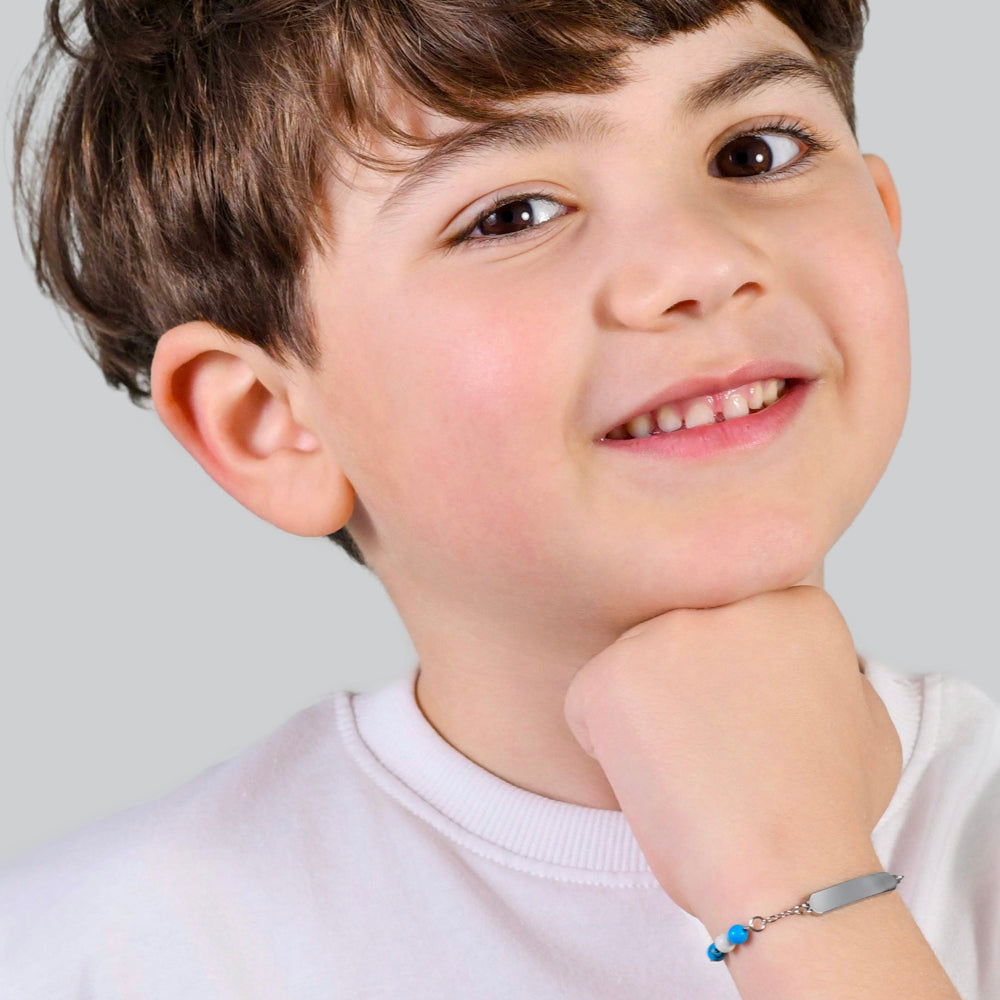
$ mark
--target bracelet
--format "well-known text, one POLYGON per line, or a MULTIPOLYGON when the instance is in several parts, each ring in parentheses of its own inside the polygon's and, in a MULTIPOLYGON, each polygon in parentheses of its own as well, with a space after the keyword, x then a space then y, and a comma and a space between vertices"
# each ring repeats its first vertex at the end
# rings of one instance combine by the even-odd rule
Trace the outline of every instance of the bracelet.
POLYGON ((720 961, 737 946, 748 940, 750 931, 762 932, 769 923, 791 914, 822 914, 862 899, 895 889, 904 876, 882 872, 854 878, 812 893, 807 899, 788 910, 768 917, 754 916, 746 925, 735 924, 726 932, 719 935, 706 950, 711 961, 720 961))

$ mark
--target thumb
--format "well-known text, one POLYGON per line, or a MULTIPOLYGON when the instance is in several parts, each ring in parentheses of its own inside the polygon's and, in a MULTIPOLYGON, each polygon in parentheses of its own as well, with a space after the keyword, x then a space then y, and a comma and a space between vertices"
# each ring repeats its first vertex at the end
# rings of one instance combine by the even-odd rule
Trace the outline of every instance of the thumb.
POLYGON ((573 736, 589 756, 595 757, 594 748, 590 737, 586 719, 586 712, 588 692, 583 681, 584 667, 576 673, 568 688, 564 701, 564 717, 573 736))

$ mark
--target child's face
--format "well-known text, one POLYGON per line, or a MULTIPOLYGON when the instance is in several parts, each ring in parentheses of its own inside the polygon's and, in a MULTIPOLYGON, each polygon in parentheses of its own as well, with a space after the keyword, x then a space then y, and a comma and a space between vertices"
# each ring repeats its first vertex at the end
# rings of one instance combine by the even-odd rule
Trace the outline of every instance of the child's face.
MULTIPOLYGON (((437 613, 438 621, 555 633, 598 623, 621 628, 675 606, 713 605, 803 581, 820 568, 824 555, 859 512, 885 469, 903 427, 909 392, 908 314, 896 236, 871 171, 887 186, 881 161, 864 159, 834 98, 802 78, 788 77, 686 117, 681 95, 751 54, 782 48, 813 60, 802 40, 761 7, 751 16, 635 51, 635 76, 617 92, 601 95, 552 95, 523 103, 523 110, 601 111, 619 125, 614 137, 486 153, 421 190, 380 219, 376 211, 400 178, 359 171, 354 189, 333 191, 340 243, 335 254, 315 264, 311 287, 324 366, 304 387, 312 426, 357 493, 351 528, 403 614, 437 613), (597 439, 678 379, 720 372, 767 357, 799 364, 820 380, 791 424, 766 445, 694 460, 639 456, 597 439), (774 160, 770 184, 718 175, 719 152, 735 135, 782 119, 801 124, 837 145, 802 162, 799 141, 766 131, 774 160), (468 242, 446 250, 449 240, 467 230, 498 193, 518 202, 517 215, 473 231, 468 242), (521 234, 483 243, 498 231, 521 234)), ((466 123, 425 119, 434 134, 466 123)))

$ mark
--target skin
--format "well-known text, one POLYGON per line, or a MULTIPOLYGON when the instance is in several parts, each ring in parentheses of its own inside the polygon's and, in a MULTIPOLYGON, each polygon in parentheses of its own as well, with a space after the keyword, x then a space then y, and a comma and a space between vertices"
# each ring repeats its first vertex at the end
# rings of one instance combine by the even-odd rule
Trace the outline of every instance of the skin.
POLYGON ((674 609, 630 630, 579 670, 565 699, 567 719, 584 748, 600 761, 652 869, 673 900, 711 927, 723 928, 749 908, 774 904, 778 913, 815 889, 883 868, 871 844, 871 834, 898 783, 902 761, 901 744, 881 699, 859 671, 851 635, 832 598, 819 587, 804 585, 767 592, 711 609, 674 609), (735 657, 735 649, 761 649, 765 655, 735 657))
MULTIPOLYGON (((358 168, 347 184, 331 183, 339 246, 312 260, 307 284, 323 363, 314 371, 280 365, 257 348, 200 321, 177 326, 161 336, 152 367, 153 402, 165 424, 219 484, 255 514, 296 535, 323 535, 348 525, 399 611, 420 658, 417 698, 431 725, 458 750, 499 777, 538 794, 595 808, 624 809, 637 830, 647 828, 636 808, 662 809, 680 786, 662 781, 663 763, 622 737, 621 720, 640 703, 651 705, 644 732, 672 726, 691 691, 683 677, 725 688, 743 678, 740 738, 768 741, 772 758, 799 745, 800 733, 778 729, 752 678, 817 709, 838 676, 840 722, 871 751, 875 779, 844 778, 844 801, 867 809, 848 831, 852 844, 897 785, 901 755, 891 720, 862 674, 823 585, 823 557, 857 515, 883 474, 902 431, 909 395, 908 309, 899 256, 900 208, 889 169, 879 157, 861 153, 836 102, 800 81, 782 82, 688 122, 680 118, 678 95, 744 53, 777 45, 810 57, 804 42, 761 7, 751 13, 634 53, 634 78, 610 95, 548 95, 525 106, 608 110, 626 126, 623 135, 603 145, 495 155, 426 193, 390 226, 374 227, 375 211, 398 179, 358 168), (821 381, 794 425, 769 446, 695 463, 632 461, 596 444, 596 437, 674 380, 775 355, 806 363, 821 381), (710 175, 707 168, 726 138, 779 116, 797 119, 837 143, 798 173, 758 185, 710 175), (517 195, 538 188, 572 210, 514 243, 442 250, 499 191, 517 195), (657 699, 641 699, 619 669, 608 687, 600 657, 635 625, 666 622, 677 609, 697 609, 682 651, 659 627, 626 641, 640 663, 656 663, 657 699), (585 664, 595 689, 610 693, 575 716, 566 694, 585 664), (632 761, 649 789, 626 796, 621 761, 632 761), (591 723, 611 736, 595 757, 581 744, 591 723), (816 659, 832 629, 840 637, 839 659, 816 659), (691 636, 712 637, 710 655, 691 636)), ((689 796, 685 823, 723 825, 732 818, 689 796)), ((693 908, 669 858, 657 859, 656 873, 693 908)), ((708 749, 688 782, 702 781, 720 762, 708 749)), ((460 124, 425 114, 419 124, 436 135, 460 124)))
POLYGON ((602 764, 652 872, 674 902, 700 920, 713 939, 737 923, 763 929, 723 958, 742 1000, 845 1000, 960 1000, 958 992, 898 892, 888 891, 815 917, 787 913, 816 890, 885 869, 869 837, 898 780, 902 753, 884 705, 858 669, 851 635, 832 599, 821 588, 802 584, 706 609, 673 609, 630 630, 579 670, 566 697, 566 716, 582 744, 602 764), (760 921, 779 914, 789 917, 766 925, 760 921), (739 658, 739 650, 762 651, 739 658))

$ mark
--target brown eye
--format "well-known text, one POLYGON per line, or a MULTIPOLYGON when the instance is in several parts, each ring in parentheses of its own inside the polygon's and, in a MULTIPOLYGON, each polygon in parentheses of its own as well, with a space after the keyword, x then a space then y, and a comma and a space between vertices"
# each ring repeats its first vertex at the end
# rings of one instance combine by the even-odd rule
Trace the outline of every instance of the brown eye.
POLYGON ((495 210, 484 218, 479 224, 482 233, 487 237, 502 236, 518 231, 516 227, 521 224, 528 225, 532 222, 534 214, 531 208, 531 199, 520 199, 515 201, 511 201, 495 210))
POLYGON ((493 241, 511 240, 538 228, 558 215, 563 204, 552 198, 537 193, 512 197, 493 206, 481 214, 466 233, 459 237, 456 242, 474 242, 487 243, 493 241), (532 206, 539 205, 543 206, 540 211, 532 206))
POLYGON ((800 153, 802 144, 789 136, 780 134, 749 134, 738 137, 730 142, 717 154, 716 160, 720 177, 734 177, 755 176, 770 173, 775 166, 779 168, 784 167, 800 153))

